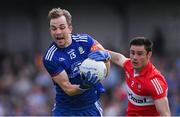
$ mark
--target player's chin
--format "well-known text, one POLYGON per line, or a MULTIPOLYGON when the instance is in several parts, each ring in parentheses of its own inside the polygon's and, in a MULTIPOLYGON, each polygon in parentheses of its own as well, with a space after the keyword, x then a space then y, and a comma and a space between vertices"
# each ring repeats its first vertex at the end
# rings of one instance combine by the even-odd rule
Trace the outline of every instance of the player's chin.
POLYGON ((139 69, 139 66, 137 64, 133 64, 133 68, 135 69, 139 69))
POLYGON ((60 40, 57 40, 55 41, 58 46, 60 46, 60 47, 65 45, 65 43, 64 42, 60 40))

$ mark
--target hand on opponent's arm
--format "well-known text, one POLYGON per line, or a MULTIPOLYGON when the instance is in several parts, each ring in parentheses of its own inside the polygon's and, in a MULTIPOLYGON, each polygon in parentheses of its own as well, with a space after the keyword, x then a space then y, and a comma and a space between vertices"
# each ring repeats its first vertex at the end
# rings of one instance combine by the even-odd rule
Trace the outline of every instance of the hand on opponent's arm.
POLYGON ((109 60, 110 60, 117 65, 123 67, 124 62, 129 58, 126 58, 123 54, 115 52, 108 50, 109 51, 105 50, 107 51, 103 50, 98 50, 94 52, 91 52, 88 56, 89 58, 97 61, 105 61, 105 62, 109 60))
POLYGON ((102 50, 96 50, 98 51, 91 52, 88 56, 88 58, 92 59, 96 61, 107 61, 111 59, 111 57, 108 51, 102 50))
POLYGON ((98 50, 91 52, 88 56, 88 58, 92 59, 96 61, 102 61, 106 64, 107 70, 106 78, 108 76, 110 69, 110 61, 108 61, 112 58, 111 57, 108 51, 102 50, 98 50))

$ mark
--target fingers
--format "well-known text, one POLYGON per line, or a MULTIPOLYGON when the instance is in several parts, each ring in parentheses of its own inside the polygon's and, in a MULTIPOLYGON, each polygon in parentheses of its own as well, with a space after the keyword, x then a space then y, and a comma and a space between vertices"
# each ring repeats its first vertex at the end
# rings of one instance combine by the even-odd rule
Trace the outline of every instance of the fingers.
POLYGON ((86 72, 88 73, 81 75, 85 77, 83 77, 84 79, 82 80, 86 80, 84 81, 90 84, 93 85, 100 81, 97 76, 96 74, 91 74, 91 72, 90 71, 86 72))
POLYGON ((97 76, 98 75, 92 74, 89 82, 92 82, 90 83, 94 85, 100 81, 97 76))
POLYGON ((91 80, 91 72, 89 71, 86 73, 82 73, 81 76, 82 80, 89 81, 91 80))
POLYGON ((89 70, 86 75, 87 82, 88 81, 92 80, 91 79, 91 72, 89 70))
POLYGON ((91 52, 88 56, 89 58, 97 61, 106 61, 110 59, 111 57, 109 53, 106 51, 98 50, 94 52, 91 52))
POLYGON ((85 73, 81 73, 80 76, 81 74, 81 79, 84 80, 86 79, 85 73))
POLYGON ((98 51, 94 51, 96 52, 91 52, 88 56, 89 58, 97 60, 95 59, 101 56, 101 53, 98 51))
POLYGON ((91 77, 90 83, 91 82, 93 84, 95 84, 97 81, 98 80, 96 75, 94 73, 91 77))

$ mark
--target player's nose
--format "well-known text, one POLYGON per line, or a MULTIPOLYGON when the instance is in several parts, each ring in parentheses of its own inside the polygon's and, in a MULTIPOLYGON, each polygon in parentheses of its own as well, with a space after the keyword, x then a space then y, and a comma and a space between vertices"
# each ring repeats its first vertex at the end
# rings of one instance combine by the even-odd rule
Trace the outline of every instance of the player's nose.
POLYGON ((62 30, 58 28, 57 27, 56 34, 61 34, 62 32, 62 30))
POLYGON ((133 56, 133 60, 134 58, 136 61, 137 57, 137 54, 134 54, 133 56))

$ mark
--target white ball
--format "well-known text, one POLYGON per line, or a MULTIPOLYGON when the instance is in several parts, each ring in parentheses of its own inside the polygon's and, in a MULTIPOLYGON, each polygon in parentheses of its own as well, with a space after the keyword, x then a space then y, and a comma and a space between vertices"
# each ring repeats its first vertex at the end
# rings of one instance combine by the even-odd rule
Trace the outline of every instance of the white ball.
POLYGON ((85 59, 82 63, 79 68, 80 68, 80 74, 85 73, 87 73, 89 71, 93 74, 97 75, 99 80, 103 80, 106 76, 107 72, 107 68, 104 62, 102 61, 96 61, 88 58, 86 59, 85 59))

